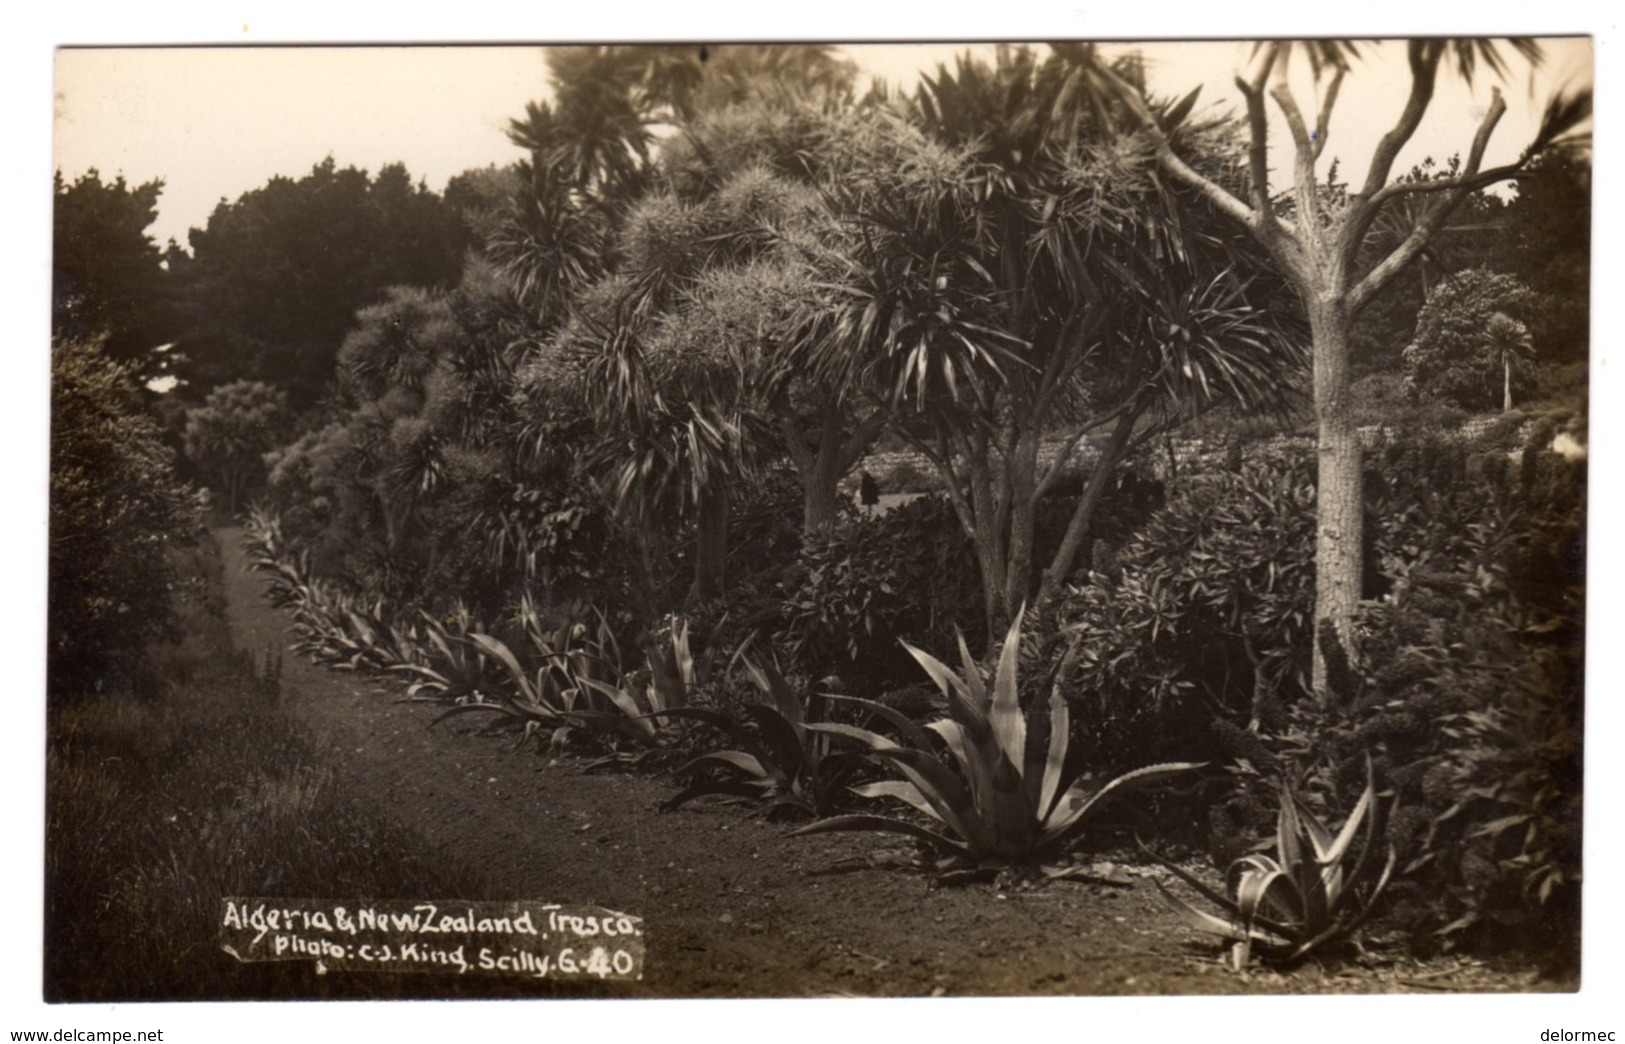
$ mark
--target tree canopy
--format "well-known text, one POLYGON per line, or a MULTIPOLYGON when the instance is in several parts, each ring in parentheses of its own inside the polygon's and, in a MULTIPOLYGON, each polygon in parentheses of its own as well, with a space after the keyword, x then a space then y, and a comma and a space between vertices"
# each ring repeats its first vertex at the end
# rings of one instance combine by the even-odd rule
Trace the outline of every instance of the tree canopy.
POLYGON ((231 202, 220 202, 204 228, 191 230, 189 254, 176 248, 167 254, 181 324, 177 350, 186 357, 180 375, 202 390, 236 379, 269 380, 284 389, 296 409, 312 404, 335 375, 335 356, 357 309, 378 300, 388 286, 445 287, 456 283, 471 233, 461 217, 422 184, 414 185, 404 165, 388 165, 373 176, 353 167, 339 168, 330 157, 299 179, 279 177, 231 202))
POLYGON ((163 273, 159 249, 145 230, 157 219, 157 203, 164 184, 157 180, 133 187, 121 176, 105 183, 94 169, 69 184, 58 171, 54 178, 53 211, 53 331, 58 338, 83 343, 100 337, 101 347, 110 357, 142 367, 151 364, 145 357, 171 334, 163 300, 163 273))

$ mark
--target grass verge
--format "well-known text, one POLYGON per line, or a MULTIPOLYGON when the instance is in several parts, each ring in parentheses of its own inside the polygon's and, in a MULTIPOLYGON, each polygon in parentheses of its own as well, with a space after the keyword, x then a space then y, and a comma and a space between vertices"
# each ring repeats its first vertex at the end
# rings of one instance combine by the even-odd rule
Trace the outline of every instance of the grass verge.
POLYGON ((175 587, 184 641, 152 650, 147 693, 54 694, 48 719, 45 998, 51 1002, 287 998, 292 999, 552 995, 553 984, 438 975, 342 974, 318 976, 310 962, 241 965, 217 948, 219 900, 230 895, 293 898, 497 898, 480 874, 431 849, 410 831, 351 800, 335 784, 328 753, 277 700, 279 684, 254 658, 232 649, 220 593, 219 549, 207 541, 181 563, 190 580, 175 587))

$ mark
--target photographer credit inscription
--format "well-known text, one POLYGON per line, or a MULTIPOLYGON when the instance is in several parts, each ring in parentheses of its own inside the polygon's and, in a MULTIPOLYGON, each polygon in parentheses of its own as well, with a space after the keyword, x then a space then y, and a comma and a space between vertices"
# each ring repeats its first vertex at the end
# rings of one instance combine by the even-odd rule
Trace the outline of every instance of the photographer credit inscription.
POLYGON ((241 961, 315 960, 319 970, 468 973, 543 978, 619 980, 641 979, 644 954, 642 919, 602 908, 519 901, 346 901, 294 899, 227 898, 222 901, 219 927, 221 948, 241 961))

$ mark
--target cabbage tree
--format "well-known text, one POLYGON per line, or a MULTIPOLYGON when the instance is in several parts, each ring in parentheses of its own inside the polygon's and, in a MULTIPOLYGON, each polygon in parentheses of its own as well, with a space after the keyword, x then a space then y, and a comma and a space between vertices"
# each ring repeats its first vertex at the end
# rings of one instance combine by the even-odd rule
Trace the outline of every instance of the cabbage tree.
MULTIPOLYGON (((1279 408, 1288 397, 1295 354, 1283 319, 1259 306, 1273 288, 1248 254, 1218 233, 1212 207, 1158 178, 1151 140, 1111 137, 1100 113, 1068 93, 1064 67, 1029 50, 1004 48, 992 65, 969 57, 927 79, 904 114, 872 113, 842 136, 839 175, 827 189, 845 223, 839 251, 826 260, 800 331, 808 366, 899 411, 897 429, 938 468, 961 524, 977 549, 990 636, 1002 632, 1018 606, 1035 594, 1045 602, 1069 575, 1107 479, 1120 461, 1150 435, 1221 401, 1256 409, 1279 408), (1085 490, 1074 506, 1064 541, 1045 560, 1040 581, 1034 535, 1038 503, 1072 467, 1087 439, 1095 450, 1085 490), (1066 437, 1059 453, 1045 463, 1040 452, 1044 438, 1059 433, 1066 437)), ((1222 126, 1189 132, 1215 177, 1226 177, 1222 126)))

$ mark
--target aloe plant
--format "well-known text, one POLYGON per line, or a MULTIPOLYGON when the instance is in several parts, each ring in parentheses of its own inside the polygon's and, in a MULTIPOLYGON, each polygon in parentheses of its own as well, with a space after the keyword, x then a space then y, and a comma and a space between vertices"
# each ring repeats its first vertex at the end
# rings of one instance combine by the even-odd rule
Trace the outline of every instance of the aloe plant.
POLYGON ((1345 940, 1366 920, 1389 880, 1397 858, 1391 843, 1375 883, 1366 888, 1382 832, 1382 816, 1369 757, 1366 788, 1339 831, 1329 828, 1291 787, 1281 782, 1274 857, 1254 852, 1231 863, 1226 876, 1227 894, 1221 894, 1185 870, 1145 849, 1150 856, 1223 911, 1222 916, 1200 909, 1156 882, 1165 895, 1192 919, 1196 927, 1233 941, 1232 960, 1238 970, 1246 966, 1256 948, 1264 956, 1290 963, 1324 947, 1345 940), (1353 842, 1362 834, 1357 853, 1353 842))
POLYGON ((1122 775, 1093 790, 1085 784, 1081 766, 1068 764, 1072 712, 1058 680, 1051 688, 1046 707, 1022 708, 1017 675, 1023 613, 1019 611, 1005 638, 990 686, 960 637, 961 674, 930 655, 903 643, 948 699, 949 716, 922 728, 901 714, 875 701, 847 697, 894 725, 903 744, 866 728, 833 723, 808 724, 807 728, 859 742, 874 757, 897 769, 903 778, 867 783, 851 788, 862 797, 898 800, 924 814, 930 826, 915 820, 865 814, 845 815, 817 821, 794 832, 793 836, 845 830, 888 831, 912 836, 953 862, 983 866, 1035 862, 1075 844, 1087 823, 1112 799, 1202 767, 1202 763, 1181 762, 1152 765, 1122 775), (938 757, 944 747, 957 773, 938 757))

